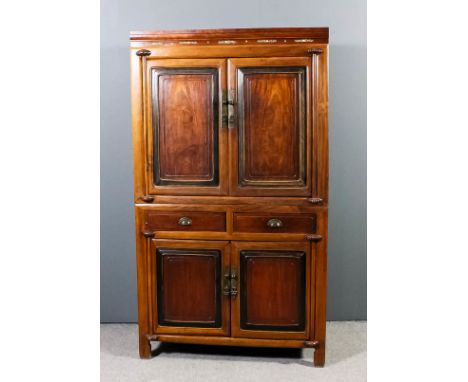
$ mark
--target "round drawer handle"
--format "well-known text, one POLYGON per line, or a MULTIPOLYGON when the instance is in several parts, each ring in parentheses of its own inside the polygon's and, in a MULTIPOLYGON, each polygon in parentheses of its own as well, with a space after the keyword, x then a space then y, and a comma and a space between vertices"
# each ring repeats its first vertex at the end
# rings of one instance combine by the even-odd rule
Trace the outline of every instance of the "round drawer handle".
POLYGON ((272 218, 274 219, 269 219, 267 222, 267 227, 270 228, 279 228, 283 227, 283 223, 280 219, 272 218))
POLYGON ((188 217, 182 217, 178 220, 178 224, 182 226, 191 226, 192 224, 192 220, 188 217))

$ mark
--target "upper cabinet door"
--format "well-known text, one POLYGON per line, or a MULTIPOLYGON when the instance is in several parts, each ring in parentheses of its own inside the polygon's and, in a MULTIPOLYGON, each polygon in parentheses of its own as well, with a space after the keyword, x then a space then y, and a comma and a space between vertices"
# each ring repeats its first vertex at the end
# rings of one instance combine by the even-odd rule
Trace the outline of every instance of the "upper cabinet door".
POLYGON ((311 196, 311 143, 312 137, 311 114, 311 57, 283 57, 281 58, 241 58, 228 60, 228 85, 234 106, 233 119, 230 123, 230 152, 231 156, 230 179, 231 195, 260 196, 311 196))
POLYGON ((225 66, 227 62, 223 59, 148 59, 146 71, 146 92, 145 101, 147 138, 146 169, 146 180, 148 194, 197 195, 227 195, 227 150, 227 130, 222 128, 222 104, 221 95, 226 86, 225 66))

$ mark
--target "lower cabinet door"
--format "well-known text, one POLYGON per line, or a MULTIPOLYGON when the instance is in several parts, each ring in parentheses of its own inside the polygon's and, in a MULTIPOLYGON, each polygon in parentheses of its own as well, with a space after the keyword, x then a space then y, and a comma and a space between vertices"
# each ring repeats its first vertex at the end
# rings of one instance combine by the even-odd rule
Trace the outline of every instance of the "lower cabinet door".
POLYGON ((229 296, 223 294, 224 280, 224 270, 229 269, 229 247, 228 242, 215 241, 161 240, 152 240, 152 270, 152 297, 153 305, 152 309, 153 327, 154 332, 158 334, 185 334, 208 335, 221 335, 226 336, 230 334, 230 305, 229 296))
POLYGON ((231 292, 231 310, 231 332, 233 337, 263 338, 276 339, 309 339, 310 314, 311 308, 311 262, 310 243, 238 242, 233 242, 231 248, 231 292))

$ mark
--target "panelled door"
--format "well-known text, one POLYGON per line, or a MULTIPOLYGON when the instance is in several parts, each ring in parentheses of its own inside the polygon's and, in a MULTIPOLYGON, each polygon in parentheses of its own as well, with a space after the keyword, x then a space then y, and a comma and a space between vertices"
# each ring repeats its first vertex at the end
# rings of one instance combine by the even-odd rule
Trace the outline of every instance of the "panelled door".
POLYGON ((223 293, 225 271, 229 265, 229 247, 228 242, 214 241, 168 240, 154 239, 152 243, 151 258, 151 267, 157 271, 151 273, 156 276, 151 282, 152 286, 150 299, 153 304, 153 331, 158 334, 184 334, 217 335, 229 336, 230 331, 230 301, 229 296, 223 293))
POLYGON ((231 333, 233 337, 263 338, 274 339, 307 339, 309 336, 311 300, 311 256, 309 243, 233 242, 231 250, 231 274, 235 274, 231 281, 231 290, 233 281, 235 293, 231 297, 231 333))
POLYGON ((226 59, 148 59, 146 70, 145 108, 147 140, 146 167, 146 175, 147 193, 152 194, 191 195, 227 195, 228 165, 227 129, 222 129, 222 95, 226 85, 226 59))
POLYGON ((234 106, 229 139, 230 149, 230 193, 234 195, 257 196, 311 196, 311 141, 312 137, 311 116, 311 57, 282 57, 280 58, 234 58, 228 60, 228 91, 231 97, 230 101, 234 106))

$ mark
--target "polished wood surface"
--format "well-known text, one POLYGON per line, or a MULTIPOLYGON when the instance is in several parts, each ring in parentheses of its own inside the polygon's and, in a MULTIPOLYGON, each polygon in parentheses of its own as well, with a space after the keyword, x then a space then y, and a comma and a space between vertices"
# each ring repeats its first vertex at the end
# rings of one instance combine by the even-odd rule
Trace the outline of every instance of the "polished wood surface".
POLYGON ((287 233, 311 233, 315 232, 316 215, 299 214, 276 214, 272 213, 262 214, 236 213, 234 215, 234 231, 241 232, 287 233), (282 226, 276 227, 268 226, 272 220, 279 221, 282 226))
POLYGON ((231 167, 230 190, 231 195, 254 196, 306 196, 311 194, 311 179, 306 175, 310 172, 311 160, 309 139, 312 134, 311 125, 308 121, 310 110, 307 90, 311 84, 310 70, 311 60, 307 57, 298 57, 282 58, 237 58, 228 60, 228 87, 237 89, 237 128, 230 131, 230 163, 231 167))
POLYGON ((211 335, 230 335, 230 304, 229 297, 222 294, 222 271, 229 266, 230 258, 230 247, 228 242, 218 241, 178 240, 170 240, 152 239, 149 251, 150 260, 147 270, 151 282, 148 286, 149 290, 150 320, 153 328, 146 334, 178 334, 211 335), (162 260, 166 256, 166 263, 162 260))
POLYGON ((279 340, 265 339, 241 338, 229 337, 217 337, 209 336, 211 337, 172 335, 157 335, 154 340, 162 342, 194 344, 216 345, 221 346, 234 346, 257 347, 291 348, 301 348, 310 347, 307 341, 301 340, 293 340, 283 339, 279 340))
POLYGON ((217 126, 218 119, 217 112, 218 98, 217 69, 178 69, 161 69, 153 71, 153 120, 155 135, 155 156, 154 160, 156 184, 182 184, 201 185, 205 183, 216 184, 218 179, 217 167, 217 126))
POLYGON ((243 185, 268 185, 279 181, 283 183, 290 182, 304 184, 305 176, 303 170, 301 175, 300 167, 305 168, 304 163, 300 166, 300 151, 304 157, 304 148, 299 147, 304 142, 300 138, 306 133, 300 130, 301 120, 303 131, 305 123, 304 106, 299 103, 305 99, 305 86, 303 78, 305 69, 298 69, 298 73, 291 73, 295 69, 277 68, 253 68, 238 68, 239 120, 239 149, 241 153, 239 183, 243 185))
POLYGON ((326 28, 247 28, 225 29, 211 29, 160 31, 162 30, 146 31, 134 31, 130 32, 130 41, 153 41, 190 40, 213 41, 226 39, 239 40, 239 43, 245 42, 245 39, 264 39, 279 38, 297 40, 301 43, 300 39, 308 38, 311 39, 315 38, 321 42, 328 42, 329 30, 326 28))
POLYGON ((147 195, 227 195, 228 170, 227 166, 228 152, 227 130, 221 128, 222 108, 221 95, 226 85, 226 59, 189 59, 161 60, 150 57, 143 57, 144 63, 143 74, 143 125, 142 138, 145 152, 143 165, 145 169, 145 178, 140 192, 147 195))
POLYGON ((205 327, 220 327, 221 311, 220 303, 221 293, 218 283, 221 271, 220 258, 220 252, 215 250, 197 250, 169 249, 159 248, 157 252, 158 276, 157 280, 159 325, 205 327))
POLYGON ((231 242, 231 267, 239 270, 239 296, 231 301, 231 330, 234 337, 279 339, 307 339, 309 335, 309 328, 311 317, 304 312, 309 312, 311 291, 310 281, 311 277, 311 244, 307 242, 250 242, 231 242))
POLYGON ((135 32, 131 34, 132 119, 134 154, 134 189, 140 357, 151 357, 151 341, 247 346, 314 347, 314 366, 323 366, 325 361, 328 215, 328 28, 273 28, 269 29, 249 29, 135 32))
POLYGON ((281 250, 272 251, 264 250, 241 250, 240 255, 240 272, 241 277, 240 286, 242 292, 240 297, 241 311, 240 325, 242 329, 291 330, 304 330, 305 300, 305 252, 289 252, 281 250))
POLYGON ((226 214, 223 212, 203 212, 186 210, 174 211, 154 211, 148 210, 145 214, 145 222, 144 231, 151 231, 226 231, 226 214), (190 223, 189 225, 183 225, 183 220, 184 220, 190 223))

